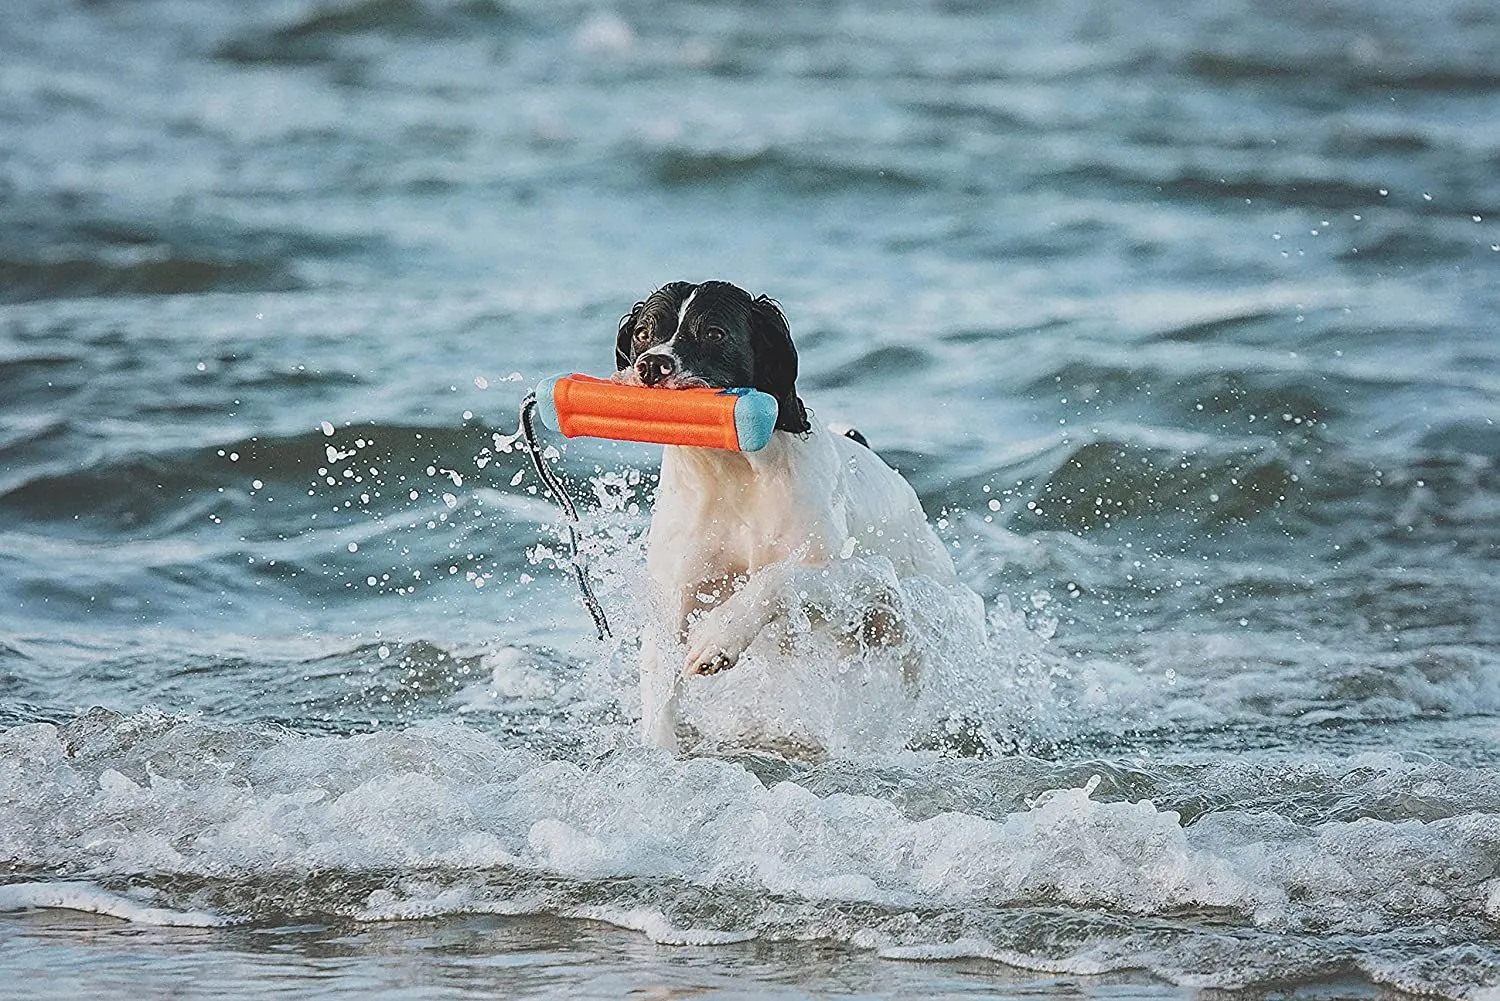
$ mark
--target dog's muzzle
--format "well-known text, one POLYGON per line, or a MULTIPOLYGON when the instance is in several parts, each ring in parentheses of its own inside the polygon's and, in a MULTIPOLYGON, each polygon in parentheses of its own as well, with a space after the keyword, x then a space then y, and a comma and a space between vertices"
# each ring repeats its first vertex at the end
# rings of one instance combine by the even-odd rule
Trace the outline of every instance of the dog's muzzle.
POLYGON ((634 366, 637 376, 643 385, 654 386, 664 381, 676 372, 676 361, 671 355, 650 352, 640 355, 634 366))

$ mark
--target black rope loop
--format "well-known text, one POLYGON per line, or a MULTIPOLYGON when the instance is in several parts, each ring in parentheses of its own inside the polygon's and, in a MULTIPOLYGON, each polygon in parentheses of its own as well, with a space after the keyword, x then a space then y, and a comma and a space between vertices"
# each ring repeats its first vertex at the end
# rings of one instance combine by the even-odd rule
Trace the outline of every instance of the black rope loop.
POLYGON ((582 556, 579 549, 576 527, 580 521, 576 508, 554 472, 545 461, 537 441, 535 425, 536 396, 533 392, 527 394, 521 405, 520 416, 522 437, 535 469, 544 486, 564 513, 570 552, 570 566, 587 608, 594 622, 599 640, 612 636, 604 610, 591 588, 582 556))

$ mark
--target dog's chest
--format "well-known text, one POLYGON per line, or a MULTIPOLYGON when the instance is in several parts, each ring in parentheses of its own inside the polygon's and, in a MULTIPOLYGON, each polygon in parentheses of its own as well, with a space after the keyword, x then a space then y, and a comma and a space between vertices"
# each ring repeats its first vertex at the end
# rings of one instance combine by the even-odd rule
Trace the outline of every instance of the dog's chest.
POLYGON ((664 456, 661 477, 653 512, 648 560, 653 577, 680 582, 738 576, 793 557, 808 534, 801 515, 803 505, 797 495, 797 479, 783 460, 753 465, 743 456, 733 453, 704 453, 708 450, 669 448, 664 456))

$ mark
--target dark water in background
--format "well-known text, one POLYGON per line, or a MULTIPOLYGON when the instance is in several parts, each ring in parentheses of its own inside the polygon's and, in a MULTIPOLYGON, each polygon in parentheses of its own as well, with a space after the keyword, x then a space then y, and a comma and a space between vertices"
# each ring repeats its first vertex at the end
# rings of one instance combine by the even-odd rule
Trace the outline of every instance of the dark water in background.
MULTIPOLYGON (((0 704, 0 905, 85 908, 134 920, 20 909, 0 923, 0 973, 38 996, 88 989, 616 996, 632 989, 807 995, 1177 994, 1177 984, 1359 994, 1377 984, 1453 997, 1486 997, 1500 980, 1500 337, 1500 9, 1493 2, 692 4, 370 0, 353 4, 32 0, 0 28, 0 704), (793 760, 733 747, 680 760, 632 749, 630 649, 597 647, 567 582, 546 561, 555 516, 506 442, 525 385, 561 369, 605 370, 618 314, 667 279, 723 277, 782 300, 802 352, 802 396, 825 417, 852 421, 917 487, 971 583, 995 607, 996 650, 967 667, 979 736, 793 760)), ((560 466, 584 495, 608 500, 605 599, 624 622, 652 449, 570 444, 560 466)))

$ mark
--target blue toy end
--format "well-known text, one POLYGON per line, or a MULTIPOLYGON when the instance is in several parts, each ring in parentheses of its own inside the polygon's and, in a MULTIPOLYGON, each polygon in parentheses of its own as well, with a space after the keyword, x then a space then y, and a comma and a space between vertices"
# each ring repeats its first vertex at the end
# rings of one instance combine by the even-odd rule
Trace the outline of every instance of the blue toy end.
POLYGON ((736 402, 734 412, 735 426, 740 450, 746 452, 756 451, 765 447, 774 432, 779 410, 776 399, 769 394, 755 390, 733 390, 739 398, 736 402))
POLYGON ((538 383, 535 389, 535 395, 537 402, 537 412, 544 426, 555 432, 560 432, 560 426, 555 397, 555 388, 558 381, 568 377, 567 374, 561 374, 545 379, 538 383))

